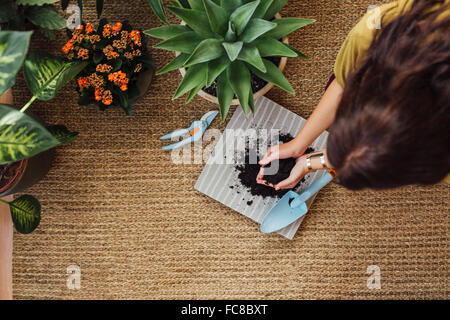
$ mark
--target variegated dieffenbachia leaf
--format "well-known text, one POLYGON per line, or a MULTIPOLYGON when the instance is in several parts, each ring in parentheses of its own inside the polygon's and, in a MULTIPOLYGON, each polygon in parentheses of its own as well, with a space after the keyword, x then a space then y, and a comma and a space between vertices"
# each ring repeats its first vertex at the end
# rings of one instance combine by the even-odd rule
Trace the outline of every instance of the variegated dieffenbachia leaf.
POLYGON ((25 158, 29 158, 46 150, 59 145, 60 143, 49 131, 38 122, 29 116, 17 110, 5 105, 0 105, 0 164, 4 164, 19 161, 25 158))
POLYGON ((15 228, 19 233, 26 234, 30 233, 35 230, 38 226, 40 222, 41 216, 41 206, 38 200, 30 195, 26 194, 19 197, 8 203, 10 208, 11 216, 15 228))
POLYGON ((5 92, 14 85, 17 72, 19 71, 25 59, 27 51, 28 51, 29 43, 32 32, 6 31, 0 31, 0 95, 5 92))
POLYGON ((61 59, 45 53, 39 52, 33 52, 25 61, 23 70, 26 81, 30 90, 37 99, 46 101, 51 99, 55 96, 56 92, 73 79, 78 73, 84 69, 88 62, 67 62, 61 59))

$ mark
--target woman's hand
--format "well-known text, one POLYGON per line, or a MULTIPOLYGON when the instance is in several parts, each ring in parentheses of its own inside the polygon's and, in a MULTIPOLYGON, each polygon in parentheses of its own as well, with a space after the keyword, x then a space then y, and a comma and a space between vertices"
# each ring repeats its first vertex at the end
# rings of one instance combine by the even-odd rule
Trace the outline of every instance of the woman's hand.
POLYGON ((300 181, 308 172, 306 164, 306 155, 297 158, 295 166, 292 169, 290 174, 288 178, 282 181, 275 185, 271 184, 264 180, 264 169, 262 166, 257 178, 257 183, 263 184, 275 188, 276 190, 285 189, 291 189, 295 187, 300 181))
POLYGON ((288 158, 295 157, 302 154, 306 150, 299 150, 294 140, 287 143, 274 146, 268 148, 266 153, 264 157, 258 162, 261 166, 260 172, 258 174, 256 179, 257 183, 262 184, 273 187, 276 187, 264 180, 264 166, 268 165, 273 161, 279 159, 284 159, 288 158))

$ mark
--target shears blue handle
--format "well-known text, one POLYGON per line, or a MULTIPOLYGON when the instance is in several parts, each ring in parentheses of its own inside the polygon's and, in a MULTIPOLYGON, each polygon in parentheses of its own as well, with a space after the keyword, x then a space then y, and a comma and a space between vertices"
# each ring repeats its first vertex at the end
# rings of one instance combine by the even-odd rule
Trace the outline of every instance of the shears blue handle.
POLYGON ((161 137, 160 139, 165 140, 170 139, 181 136, 185 134, 190 134, 191 137, 170 145, 164 146, 161 148, 166 151, 178 148, 190 143, 197 141, 202 137, 208 125, 206 121, 199 120, 201 121, 194 121, 189 128, 176 130, 172 132, 161 137))

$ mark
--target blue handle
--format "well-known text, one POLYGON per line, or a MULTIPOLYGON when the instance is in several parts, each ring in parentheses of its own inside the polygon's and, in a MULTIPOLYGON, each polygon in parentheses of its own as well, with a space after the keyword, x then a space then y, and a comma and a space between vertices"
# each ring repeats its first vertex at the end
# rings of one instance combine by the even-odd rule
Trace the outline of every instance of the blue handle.
POLYGON ((333 176, 329 173, 327 171, 327 173, 323 175, 317 180, 314 183, 295 199, 291 202, 290 206, 293 208, 298 206, 309 199, 310 198, 321 189, 325 186, 331 181, 333 180, 333 176))

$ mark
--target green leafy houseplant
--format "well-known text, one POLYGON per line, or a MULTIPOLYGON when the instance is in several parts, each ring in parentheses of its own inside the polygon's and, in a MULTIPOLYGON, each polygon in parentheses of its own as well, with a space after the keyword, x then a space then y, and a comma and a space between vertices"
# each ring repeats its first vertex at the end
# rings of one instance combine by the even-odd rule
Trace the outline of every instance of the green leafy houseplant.
POLYGON ((29 23, 38 28, 45 37, 52 39, 55 37, 53 30, 61 29, 66 26, 66 20, 58 14, 53 4, 54 3, 58 2, 58 0, 2 0, 0 4, 0 25, 2 30, 11 30, 22 31, 26 29, 26 25, 29 23))
MULTIPOLYGON (((70 81, 85 67, 87 63, 75 62, 66 62, 62 59, 40 52, 33 52, 26 58, 32 32, 10 31, 0 31, 0 96, 14 85, 16 75, 23 65, 23 73, 27 84, 32 94, 31 98, 20 111, 6 105, 0 104, 0 165, 8 165, 34 156, 51 148, 71 142, 78 133, 68 131, 65 126, 57 126, 45 127, 33 118, 24 113, 35 100, 46 101, 52 99, 61 88, 70 81)), ((38 201, 30 195, 24 195, 11 202, 1 201, 9 204, 13 222, 17 230, 22 233, 32 232, 40 222, 40 206, 38 201)))
POLYGON ((82 24, 73 31, 71 38, 62 49, 70 61, 88 61, 87 67, 82 71, 77 79, 79 97, 78 104, 83 105, 95 104, 102 110, 117 107, 122 108, 128 115, 132 113, 132 104, 139 97, 145 93, 153 75, 154 63, 147 49, 147 40, 139 30, 135 30, 126 22, 121 23, 109 24, 106 19, 101 19, 96 31, 91 23, 82 24))
POLYGON ((238 0, 202 0, 172 1, 173 6, 167 8, 185 23, 184 25, 172 25, 168 23, 162 2, 149 0, 155 14, 167 25, 144 31, 148 35, 163 40, 154 47, 179 52, 179 55, 156 73, 160 74, 182 68, 187 68, 186 74, 176 90, 174 99, 187 93, 187 103, 203 88, 215 85, 222 121, 226 116, 235 95, 245 114, 250 110, 254 113, 254 102, 251 75, 273 84, 293 94, 294 90, 277 66, 268 59, 272 57, 294 57, 307 58, 301 51, 279 40, 292 32, 316 21, 311 19, 297 18, 274 18, 275 14, 286 4, 287 0, 258 0, 254 1, 238 0))

